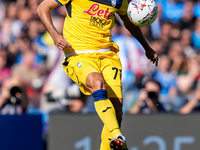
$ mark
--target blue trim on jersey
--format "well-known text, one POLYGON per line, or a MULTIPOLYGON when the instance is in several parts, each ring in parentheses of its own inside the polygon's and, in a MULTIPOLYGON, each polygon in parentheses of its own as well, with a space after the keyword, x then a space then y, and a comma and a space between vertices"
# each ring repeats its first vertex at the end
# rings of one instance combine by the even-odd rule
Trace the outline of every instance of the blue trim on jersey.
MULTIPOLYGON (((122 4, 122 1, 124 0, 116 0, 116 3, 121 4, 122 4)), ((107 0, 110 1, 114 1, 112 0, 107 0)))
POLYGON ((58 0, 54 0, 61 6, 63 6, 58 0))
POLYGON ((94 92, 93 93, 94 101, 96 101, 108 99, 107 95, 107 91, 105 90, 98 90, 94 92))

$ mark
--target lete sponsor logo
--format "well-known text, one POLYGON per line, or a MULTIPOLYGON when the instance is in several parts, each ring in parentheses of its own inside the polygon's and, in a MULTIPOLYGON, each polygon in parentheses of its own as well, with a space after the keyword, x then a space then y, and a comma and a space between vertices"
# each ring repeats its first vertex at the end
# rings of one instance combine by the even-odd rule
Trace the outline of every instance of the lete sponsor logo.
POLYGON ((95 16, 102 17, 106 19, 112 19, 110 18, 114 15, 108 11, 111 9, 107 8, 106 10, 102 9, 101 10, 99 4, 94 4, 92 5, 91 6, 88 10, 84 10, 83 13, 86 13, 91 16, 95 16))

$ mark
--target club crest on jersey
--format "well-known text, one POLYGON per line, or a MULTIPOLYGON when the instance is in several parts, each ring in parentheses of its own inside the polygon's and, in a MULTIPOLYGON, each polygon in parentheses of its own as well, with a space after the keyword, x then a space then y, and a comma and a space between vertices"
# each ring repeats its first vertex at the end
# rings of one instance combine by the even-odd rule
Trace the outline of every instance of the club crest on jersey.
POLYGON ((111 0, 111 3, 114 8, 116 5, 116 0, 111 0))
POLYGON ((77 65, 78 68, 81 68, 82 64, 81 62, 78 62, 77 65))

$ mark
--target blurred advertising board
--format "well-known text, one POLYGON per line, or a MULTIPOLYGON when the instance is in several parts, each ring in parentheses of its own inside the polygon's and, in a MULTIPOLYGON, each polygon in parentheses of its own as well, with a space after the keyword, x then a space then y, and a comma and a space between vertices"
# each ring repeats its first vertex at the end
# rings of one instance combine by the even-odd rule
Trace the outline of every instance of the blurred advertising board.
POLYGON ((0 115, 0 150, 43 150, 42 130, 42 122, 41 115, 0 115))
MULTIPOLYGON (((200 150, 200 114, 181 115, 165 114, 156 114, 154 115, 124 115, 122 125, 122 132, 126 137, 129 148, 129 150, 200 150)), ((102 129, 103 125, 98 116, 94 114, 88 115, 64 114, 51 114, 50 117, 50 126, 49 141, 48 146, 49 150, 99 150, 101 129, 102 129)))

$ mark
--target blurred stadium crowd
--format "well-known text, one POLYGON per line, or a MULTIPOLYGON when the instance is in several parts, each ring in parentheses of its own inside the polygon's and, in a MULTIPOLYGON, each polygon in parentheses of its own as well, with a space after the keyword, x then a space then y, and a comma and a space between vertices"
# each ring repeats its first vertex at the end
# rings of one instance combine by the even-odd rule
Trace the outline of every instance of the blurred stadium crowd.
MULTIPOLYGON (((143 113, 147 114, 160 112, 179 113, 187 114, 195 111, 200 111, 200 13, 200 1, 176 0, 157 0, 158 10, 158 17, 154 23, 150 26, 141 28, 144 35, 154 50, 159 53, 159 64, 157 68, 147 59, 141 46, 130 34, 124 27, 118 15, 116 18, 116 22, 112 31, 113 39, 120 47, 119 55, 123 66, 122 75, 122 79, 124 99, 124 113, 130 113, 132 114, 143 113)), ((21 113, 36 114, 38 113, 47 114, 52 111, 63 111, 79 113, 88 113, 95 112, 92 97, 88 96, 86 97, 82 95, 77 87, 65 74, 62 65, 63 56, 62 51, 56 48, 53 41, 43 25, 40 21, 37 12, 37 7, 42 0, 1 0, 0 3, 0 109, 0 114, 23 114, 21 113)), ((62 35, 62 27, 67 8, 63 7, 59 7, 52 11, 54 25, 62 35)))

